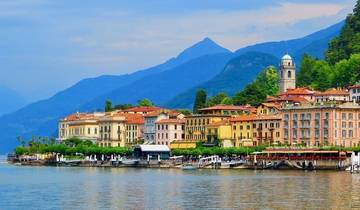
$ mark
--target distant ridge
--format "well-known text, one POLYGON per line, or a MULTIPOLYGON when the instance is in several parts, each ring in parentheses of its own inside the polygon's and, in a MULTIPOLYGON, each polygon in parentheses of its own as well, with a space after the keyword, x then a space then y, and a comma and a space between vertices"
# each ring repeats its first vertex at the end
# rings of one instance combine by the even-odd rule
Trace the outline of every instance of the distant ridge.
POLYGON ((204 89, 210 96, 216 94, 220 92, 225 92, 231 95, 235 94, 237 90, 241 90, 244 86, 252 81, 256 76, 259 72, 268 66, 273 65, 277 65, 279 59, 272 55, 259 52, 247 52, 232 59, 228 62, 224 68, 220 73, 210 80, 205 82, 182 93, 177 96, 164 105, 171 108, 192 108, 195 95, 197 89, 204 89))
MULTIPOLYGON (((150 75, 162 74, 173 69, 177 69, 178 73, 183 71, 180 66, 185 65, 184 67, 193 71, 197 68, 201 69, 202 66, 195 60, 208 55, 223 54, 231 54, 231 52, 217 44, 209 38, 205 39, 197 43, 186 49, 177 56, 159 65, 132 73, 118 76, 105 75, 100 77, 84 79, 69 88, 59 92, 50 98, 33 103, 13 113, 0 117, 0 126, 3 130, 0 134, 0 153, 9 151, 17 144, 16 137, 20 135, 27 138, 33 135, 56 135, 57 123, 58 119, 72 112, 79 111, 93 111, 97 109, 102 109, 104 101, 98 101, 98 103, 91 104, 92 101, 96 103, 96 98, 103 96, 106 98, 111 97, 111 93, 118 89, 129 88, 125 90, 133 90, 131 84, 137 85, 136 81, 140 80, 145 77, 154 78, 150 75), (196 64, 193 69, 188 65, 184 64, 190 62, 196 64)), ((222 56, 216 57, 213 58, 214 62, 208 62, 203 59, 203 63, 214 64, 211 68, 218 73, 225 64, 227 60, 223 62, 222 56)), ((202 76, 195 81, 201 82, 211 78, 202 76)), ((169 90, 165 87, 157 87, 161 90, 169 90)), ((189 87, 185 86, 179 92, 183 91, 189 87)), ((216 75, 208 73, 210 77, 216 75)), ((181 83, 177 86, 181 88, 181 83)), ((189 72, 188 70, 183 72, 189 72)))
POLYGON ((341 22, 335 24, 319 31, 306 36, 301 38, 284 41, 272 42, 267 42, 253 45, 242 48, 235 51, 235 54, 242 54, 246 52, 252 51, 261 52, 273 55, 279 58, 286 52, 292 55, 295 57, 295 61, 299 61, 305 52, 311 54, 313 57, 322 58, 324 57, 324 52, 327 47, 328 43, 331 39, 339 34, 341 29, 345 22, 341 20, 341 22), (308 51, 312 47, 314 50, 308 51), (313 48, 312 46, 317 46, 313 48))

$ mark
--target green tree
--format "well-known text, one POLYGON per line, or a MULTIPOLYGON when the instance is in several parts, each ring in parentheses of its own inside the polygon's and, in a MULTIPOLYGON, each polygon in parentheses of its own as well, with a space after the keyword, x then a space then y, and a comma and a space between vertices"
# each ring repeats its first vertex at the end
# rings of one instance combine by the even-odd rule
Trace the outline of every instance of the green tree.
POLYGON ((302 59, 299 71, 298 72, 296 78, 296 84, 301 87, 308 87, 310 86, 312 81, 313 81, 312 73, 312 69, 314 64, 316 61, 310 55, 306 54, 305 54, 302 59))
POLYGON ((352 54, 360 53, 360 0, 358 0, 352 14, 349 14, 345 20, 345 24, 342 29, 339 36, 333 39, 329 44, 328 49, 326 53, 326 61, 333 65, 340 61, 344 59, 349 59, 352 54))
POLYGON ((234 104, 233 103, 233 101, 231 97, 228 97, 224 98, 221 102, 221 104, 230 105, 234 104))
POLYGON ((138 106, 147 107, 151 107, 155 105, 150 101, 151 100, 144 98, 146 99, 142 99, 138 101, 138 106))
POLYGON ((354 54, 347 60, 342 60, 335 64, 334 68, 333 66, 333 71, 332 86, 337 87, 346 87, 350 85, 355 84, 359 79, 360 59, 360 54, 354 54))
POLYGON ((279 78, 276 70, 273 66, 269 66, 269 67, 260 72, 259 74, 253 82, 249 84, 241 91, 235 94, 236 95, 232 98, 232 102, 237 105, 242 105, 249 104, 255 106, 259 105, 260 104, 265 100, 268 95, 270 96, 274 96, 278 94, 279 90, 278 84, 279 78))
POLYGON ((119 110, 117 109, 123 110, 128 109, 134 107, 132 104, 118 104, 114 106, 114 109, 119 110))
POLYGON ((199 89, 196 93, 196 94, 193 110, 194 113, 198 113, 198 110, 204 107, 205 107, 207 98, 207 94, 205 90, 201 89, 199 89))
POLYGON ((208 107, 220 104, 222 104, 222 101, 226 98, 228 98, 227 94, 223 92, 221 92, 217 94, 207 100, 206 105, 208 107))
POLYGON ((112 103, 108 98, 105 102, 105 112, 109 112, 113 110, 112 103))

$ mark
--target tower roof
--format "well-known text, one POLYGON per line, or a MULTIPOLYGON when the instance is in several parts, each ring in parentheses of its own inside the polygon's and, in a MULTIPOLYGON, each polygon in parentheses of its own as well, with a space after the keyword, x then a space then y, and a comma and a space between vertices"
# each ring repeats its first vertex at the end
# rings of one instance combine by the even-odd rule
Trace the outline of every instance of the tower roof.
POLYGON ((282 60, 292 60, 292 57, 288 54, 286 53, 282 58, 282 60))

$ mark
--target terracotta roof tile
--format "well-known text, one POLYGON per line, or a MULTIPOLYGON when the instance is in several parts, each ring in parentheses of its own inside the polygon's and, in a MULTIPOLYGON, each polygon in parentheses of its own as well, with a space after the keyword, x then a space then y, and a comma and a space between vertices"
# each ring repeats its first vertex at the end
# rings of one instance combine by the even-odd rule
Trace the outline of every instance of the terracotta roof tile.
POLYGON ((348 93, 346 90, 342 89, 331 88, 333 89, 329 89, 323 92, 319 92, 315 93, 315 96, 322 96, 337 95, 341 95, 339 96, 345 95, 349 95, 349 91, 348 93))
POLYGON ((161 119, 163 120, 159 120, 154 123, 158 124, 183 124, 185 123, 185 119, 161 119))
POLYGON ((134 107, 127 109, 123 110, 123 112, 150 112, 159 110, 162 108, 156 107, 134 107))
POLYGON ((305 88, 292 88, 294 89, 289 89, 285 92, 279 95, 312 95, 316 92, 315 91, 305 88))
POLYGON ((227 105, 215 105, 215 106, 199 109, 199 111, 216 110, 248 110, 252 108, 251 106, 243 106, 227 105))

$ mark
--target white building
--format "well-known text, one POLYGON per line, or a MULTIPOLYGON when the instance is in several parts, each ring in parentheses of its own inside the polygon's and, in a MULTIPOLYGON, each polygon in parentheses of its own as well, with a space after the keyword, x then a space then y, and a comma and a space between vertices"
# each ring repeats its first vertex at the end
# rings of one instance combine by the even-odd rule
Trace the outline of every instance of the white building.
POLYGON ((349 87, 350 99, 353 101, 355 101, 359 103, 360 101, 360 82, 359 82, 353 86, 351 86, 349 87))
POLYGON ((280 93, 283 93, 287 91, 287 89, 292 89, 296 88, 296 78, 295 65, 290 55, 286 54, 282 57, 279 70, 279 74, 278 72, 280 78, 279 83, 280 93))

